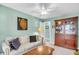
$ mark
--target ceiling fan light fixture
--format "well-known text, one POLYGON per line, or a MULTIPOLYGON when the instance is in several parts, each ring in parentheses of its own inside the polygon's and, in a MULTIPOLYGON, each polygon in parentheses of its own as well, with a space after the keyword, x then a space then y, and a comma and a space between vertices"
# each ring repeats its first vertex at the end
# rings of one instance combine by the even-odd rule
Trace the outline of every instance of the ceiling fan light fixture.
POLYGON ((49 13, 45 10, 41 12, 41 15, 45 15, 49 13))
POLYGON ((42 4, 41 9, 41 15, 46 15, 48 13, 46 8, 44 4, 42 4))

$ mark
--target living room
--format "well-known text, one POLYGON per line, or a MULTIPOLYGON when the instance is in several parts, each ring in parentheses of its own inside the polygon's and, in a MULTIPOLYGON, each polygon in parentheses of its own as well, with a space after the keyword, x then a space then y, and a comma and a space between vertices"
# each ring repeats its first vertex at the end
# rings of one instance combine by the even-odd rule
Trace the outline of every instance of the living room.
POLYGON ((59 3, 1 3, 0 6, 0 28, 1 26, 0 31, 0 54, 3 55, 27 55, 29 54, 34 55, 32 54, 37 55, 70 55, 79 54, 79 51, 75 51, 79 48, 78 32, 78 25, 77 27, 79 20, 78 22, 79 10, 78 12, 79 8, 79 4, 77 3, 61 3, 63 4, 59 3), (11 40, 15 42, 12 42, 13 46, 17 45, 15 46, 16 49, 9 47, 10 46, 10 42, 8 41, 12 41, 11 40), (36 52, 41 51, 42 48, 47 51, 44 52, 43 50, 42 53, 38 53, 36 52), (59 36, 56 35, 64 33, 61 38, 61 35, 59 36), (68 38, 69 40, 71 39, 74 41, 69 41, 65 40, 68 38), (36 41, 38 42, 34 42, 30 44, 31 40, 32 38, 32 41, 36 41), (21 43, 19 44, 16 44, 18 42, 19 43, 18 40, 19 38, 20 42, 21 43), (66 35, 66 34, 70 34, 70 37, 66 35), (20 46, 19 48, 20 44, 23 44, 21 47, 20 46), (12 40, 15 39, 18 41, 16 42, 17 41, 12 40), (63 40, 62 39, 62 37, 64 37, 63 40), (68 31, 64 30, 67 29, 68 31), (59 40, 57 39, 61 39, 62 40, 59 40), (15 50, 12 50, 10 49, 14 49, 15 50), (71 24, 69 25, 66 24, 71 24), (68 25, 66 26, 63 25, 68 25), (72 29, 71 27, 72 24, 72 29), (76 42, 77 40, 78 42, 76 42), (68 21, 65 21, 66 20, 68 21), (72 42, 74 43, 71 43, 72 42), (35 48, 37 49, 34 49, 35 48))

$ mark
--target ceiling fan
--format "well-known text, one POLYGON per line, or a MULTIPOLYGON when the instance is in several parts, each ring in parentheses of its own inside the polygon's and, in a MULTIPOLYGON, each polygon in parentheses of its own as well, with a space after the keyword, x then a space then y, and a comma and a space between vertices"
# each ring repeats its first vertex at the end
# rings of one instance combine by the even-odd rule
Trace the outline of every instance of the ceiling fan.
POLYGON ((34 13, 40 13, 38 14, 42 17, 47 15, 51 13, 49 12, 54 12, 56 9, 57 5, 53 3, 40 3, 36 4, 36 5, 32 11, 34 13))

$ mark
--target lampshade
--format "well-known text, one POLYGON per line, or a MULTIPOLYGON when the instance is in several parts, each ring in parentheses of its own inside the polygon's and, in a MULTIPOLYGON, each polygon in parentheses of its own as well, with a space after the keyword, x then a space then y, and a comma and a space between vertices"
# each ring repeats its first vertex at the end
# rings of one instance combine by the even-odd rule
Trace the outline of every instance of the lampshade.
POLYGON ((43 32, 43 28, 41 27, 40 27, 36 30, 39 32, 43 32))

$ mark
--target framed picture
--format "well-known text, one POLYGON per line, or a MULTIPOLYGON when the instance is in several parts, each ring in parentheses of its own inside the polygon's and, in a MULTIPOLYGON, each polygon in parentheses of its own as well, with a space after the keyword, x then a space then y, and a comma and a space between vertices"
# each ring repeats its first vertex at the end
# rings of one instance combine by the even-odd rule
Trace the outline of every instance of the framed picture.
POLYGON ((20 17, 17 17, 17 29, 20 30, 27 30, 28 28, 28 20, 24 18, 20 17))

